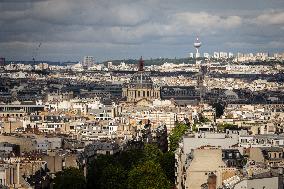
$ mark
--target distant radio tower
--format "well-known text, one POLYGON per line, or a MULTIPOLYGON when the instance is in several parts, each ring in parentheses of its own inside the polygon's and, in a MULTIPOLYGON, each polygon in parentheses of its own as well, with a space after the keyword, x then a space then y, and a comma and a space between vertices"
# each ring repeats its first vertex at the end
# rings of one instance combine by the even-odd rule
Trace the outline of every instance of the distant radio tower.
POLYGON ((195 43, 194 41, 194 46, 196 49, 196 53, 195 57, 198 58, 200 57, 199 48, 201 47, 202 43, 200 42, 198 37, 197 36, 195 43))
POLYGON ((199 59, 200 57, 199 48, 201 47, 202 43, 200 42, 198 37, 197 37, 195 42, 193 43, 195 44, 193 44, 196 49, 196 53, 195 55, 196 61, 196 65, 197 65, 199 69, 199 73, 197 75, 197 85, 199 89, 200 95, 200 102, 203 103, 203 100, 206 88, 204 86, 204 81, 205 75, 207 71, 207 68, 204 64, 202 67, 201 63, 201 59, 199 59))

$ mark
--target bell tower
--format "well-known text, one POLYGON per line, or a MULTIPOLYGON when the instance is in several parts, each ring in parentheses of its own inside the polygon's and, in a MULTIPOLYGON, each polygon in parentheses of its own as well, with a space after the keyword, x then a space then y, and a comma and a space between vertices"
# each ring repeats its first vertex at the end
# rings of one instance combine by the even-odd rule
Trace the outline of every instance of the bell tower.
POLYGON ((138 72, 143 72, 144 70, 144 60, 143 60, 141 55, 138 65, 138 72))

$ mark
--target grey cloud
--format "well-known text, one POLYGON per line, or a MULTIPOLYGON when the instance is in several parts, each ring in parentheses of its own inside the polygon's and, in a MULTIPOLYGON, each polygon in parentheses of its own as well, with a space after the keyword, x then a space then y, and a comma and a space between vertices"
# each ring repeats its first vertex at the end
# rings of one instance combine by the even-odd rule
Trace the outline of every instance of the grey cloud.
POLYGON ((274 25, 282 25, 283 27, 284 23, 284 12, 282 11, 270 11, 267 13, 265 13, 258 16, 252 21, 256 23, 256 24, 260 24, 263 25, 261 24, 274 25))
POLYGON ((148 19, 149 19, 150 13, 142 9, 134 3, 123 4, 99 1, 86 0, 79 4, 78 5, 78 1, 70 0, 64 0, 56 1, 54 0, 36 4, 32 12, 32 16, 42 20, 56 24, 69 25, 67 24, 78 25, 97 25, 102 26, 106 25, 109 26, 118 25, 123 26, 132 25, 136 25, 148 19), (50 7, 54 7, 51 10, 50 7))
POLYGON ((215 50, 246 51, 255 51, 261 49, 284 51, 282 44, 284 43, 283 30, 283 11, 284 1, 276 0, 267 1, 263 0, 218 0, 214 1, 208 0, 179 0, 175 1, 167 0, 82 0, 79 4, 77 0, 45 0, 39 1, 27 0, 19 1, 15 0, 9 1, 0 1, 1 16, 0 21, 0 55, 13 59, 27 58, 32 56, 34 47, 40 42, 44 43, 41 52, 41 57, 49 59, 77 59, 81 56, 90 54, 100 59, 104 59, 120 57, 128 58, 143 54, 147 57, 172 56, 186 56, 188 52, 193 51, 192 43, 198 34, 203 42, 202 52, 207 51, 211 52, 215 50))

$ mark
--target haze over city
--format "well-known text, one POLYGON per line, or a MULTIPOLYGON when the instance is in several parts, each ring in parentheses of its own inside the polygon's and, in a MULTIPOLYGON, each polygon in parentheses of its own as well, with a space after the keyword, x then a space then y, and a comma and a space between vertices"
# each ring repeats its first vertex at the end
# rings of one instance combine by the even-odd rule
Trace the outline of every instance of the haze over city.
POLYGON ((117 59, 137 58, 142 55, 145 59, 161 57, 187 57, 189 52, 194 51, 192 44, 198 35, 203 43, 202 52, 214 53, 212 51, 249 52, 280 52, 284 50, 284 16, 283 9, 284 1, 280 0, 214 0, 203 0, 199 1, 189 0, 179 0, 175 1, 165 0, 120 0, 114 1, 106 0, 86 0, 80 1, 72 0, 1 0, 0 5, 1 16, 0 21, 0 54, 5 55, 7 60, 31 60, 35 55, 37 60, 65 61, 69 60, 74 61, 81 60, 84 55, 94 55, 98 61, 117 59))

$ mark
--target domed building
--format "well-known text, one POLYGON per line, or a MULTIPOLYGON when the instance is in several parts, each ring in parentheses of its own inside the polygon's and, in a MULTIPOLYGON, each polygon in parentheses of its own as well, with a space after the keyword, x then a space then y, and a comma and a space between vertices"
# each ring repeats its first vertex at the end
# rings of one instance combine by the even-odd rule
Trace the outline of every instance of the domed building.
POLYGON ((123 88, 123 92, 122 96, 125 97, 127 102, 137 104, 143 104, 149 102, 151 102, 156 99, 160 99, 160 87, 153 84, 153 82, 150 77, 149 74, 144 71, 144 62, 141 56, 138 67, 138 71, 134 74, 133 75, 130 80, 123 88))

